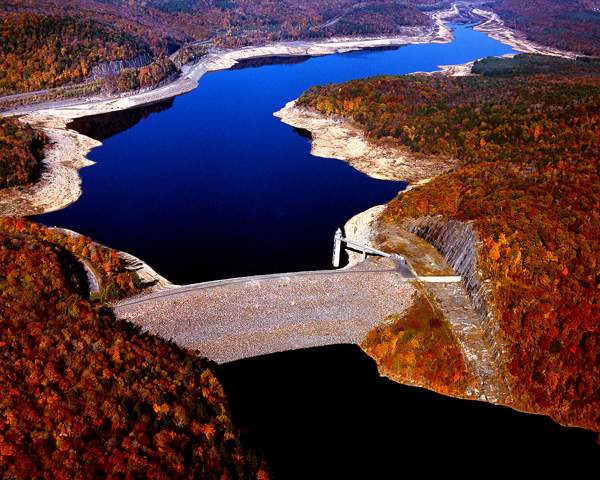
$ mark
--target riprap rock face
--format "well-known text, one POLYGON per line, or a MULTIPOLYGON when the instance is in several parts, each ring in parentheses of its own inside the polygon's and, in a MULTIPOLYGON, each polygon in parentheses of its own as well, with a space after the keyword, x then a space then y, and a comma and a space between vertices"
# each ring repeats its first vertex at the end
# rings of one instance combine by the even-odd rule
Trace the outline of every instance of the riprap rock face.
POLYGON ((488 344, 499 367, 504 364, 505 352, 506 348, 501 341, 501 327, 493 308, 493 296, 491 288, 486 280, 482 277, 478 264, 478 250, 480 242, 471 222, 464 222, 452 220, 445 220, 441 216, 436 217, 426 217, 415 219, 405 219, 402 227, 422 238, 439 250, 456 273, 461 276, 486 338, 488 344))
POLYGON ((94 66, 91 70, 90 80, 96 80, 102 78, 107 78, 119 75, 124 69, 133 68, 141 68, 150 65, 152 62, 152 58, 147 54, 145 53, 131 60, 117 60, 108 62, 104 62, 98 65, 94 66))

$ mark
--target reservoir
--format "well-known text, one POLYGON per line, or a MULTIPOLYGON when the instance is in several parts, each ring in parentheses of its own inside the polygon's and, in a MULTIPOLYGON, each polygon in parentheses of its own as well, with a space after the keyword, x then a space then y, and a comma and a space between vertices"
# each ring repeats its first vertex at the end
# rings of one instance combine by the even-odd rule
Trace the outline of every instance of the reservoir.
MULTIPOLYGON (((436 70, 438 65, 463 63, 487 56, 511 53, 512 49, 468 28, 457 27, 452 44, 406 46, 395 50, 354 52, 299 61, 230 70, 204 75, 197 90, 174 100, 112 118, 83 121, 78 127, 103 139, 103 146, 95 149, 87 156, 97 164, 81 170, 83 195, 67 209, 37 217, 38 222, 72 229, 111 247, 135 254, 171 281, 182 284, 248 275, 331 268, 333 232, 357 213, 392 199, 407 184, 374 180, 337 160, 311 157, 309 140, 271 115, 311 86, 382 74, 398 74, 436 70)), ((217 372, 230 398, 234 420, 250 429, 252 442, 265 453, 277 479, 357 478, 390 478, 418 473, 548 473, 569 465, 571 476, 598 459, 600 450, 590 432, 562 428, 548 419, 482 403, 452 399, 423 390, 399 385, 378 376, 374 363, 355 346, 335 346, 260 357, 219 366, 217 372)))
MULTIPOLYGON (((139 257, 172 282, 182 284, 240 276, 331 268, 333 233, 353 216, 373 206, 388 202, 405 188, 406 183, 375 180, 339 161, 310 156, 310 141, 274 117, 273 113, 313 85, 383 74, 398 74, 437 70, 438 65, 463 63, 487 56, 509 53, 512 49, 470 29, 455 30, 456 38, 451 44, 411 45, 394 50, 364 51, 306 59, 302 62, 215 72, 202 77, 198 88, 188 94, 156 107, 160 114, 141 109, 140 114, 147 117, 127 130, 103 140, 103 146, 92 150, 87 157, 97 164, 80 170, 83 194, 77 202, 60 211, 40 216, 35 220, 48 225, 69 228, 107 245, 139 257)), ((134 121, 110 119, 103 124, 125 127, 134 121)), ((110 132, 100 132, 100 139, 110 132)))

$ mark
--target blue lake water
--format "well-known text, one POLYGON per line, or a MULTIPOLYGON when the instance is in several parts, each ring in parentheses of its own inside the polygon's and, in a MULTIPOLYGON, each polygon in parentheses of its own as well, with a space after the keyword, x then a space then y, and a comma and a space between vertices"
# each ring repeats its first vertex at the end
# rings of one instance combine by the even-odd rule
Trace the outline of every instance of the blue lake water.
MULTIPOLYGON (((83 194, 76 203, 63 210, 35 218, 42 223, 70 228, 112 247, 133 253, 175 283, 188 283, 244 275, 331 268, 332 236, 353 215, 392 199, 406 184, 374 180, 337 160, 311 157, 309 141, 271 115, 311 86, 381 74, 398 74, 436 70, 438 65, 463 63, 490 55, 510 53, 512 49, 467 28, 457 28, 452 44, 406 46, 397 50, 357 52, 309 59, 305 62, 217 72, 203 77, 197 90, 175 99, 124 131, 109 138, 88 156, 97 164, 81 170, 83 194)), ((560 427, 549 420, 478 402, 459 401, 414 388, 399 385, 378 376, 373 362, 356 347, 342 346, 273 355, 219 366, 218 374, 224 383, 236 421, 251 428, 254 444, 266 453, 278 479, 381 478, 419 471, 425 473, 502 472, 555 473, 568 466, 571 476, 598 459, 599 451, 590 432, 560 427)))
POLYGON ((303 63, 217 72, 205 75, 196 90, 174 100, 171 107, 106 140, 87 156, 97 164, 81 170, 83 194, 77 202, 63 210, 37 217, 40 223, 70 228, 109 246, 129 252, 141 258, 174 283, 189 283, 245 275, 331 268, 332 237, 336 229, 357 213, 390 200, 405 187, 405 183, 374 180, 338 160, 317 158, 310 155, 310 142, 271 115, 312 85, 382 74, 397 74, 437 70, 437 65, 462 63, 486 56, 512 52, 510 48, 469 29, 458 29, 454 43, 441 45, 414 45, 386 51, 361 51, 309 59, 303 63))

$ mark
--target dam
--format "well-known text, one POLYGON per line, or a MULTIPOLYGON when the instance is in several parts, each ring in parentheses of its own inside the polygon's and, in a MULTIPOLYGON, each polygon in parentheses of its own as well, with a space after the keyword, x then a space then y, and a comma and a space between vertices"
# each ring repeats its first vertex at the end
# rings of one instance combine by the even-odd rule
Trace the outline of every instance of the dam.
POLYGON ((337 344, 361 344, 371 330, 393 321, 411 306, 415 295, 425 293, 443 312, 459 342, 468 368, 478 380, 479 386, 476 396, 487 401, 506 403, 510 401, 510 394, 488 346, 460 276, 455 275, 442 256, 426 241, 416 244, 417 237, 405 231, 396 234, 416 243, 409 259, 397 254, 388 254, 341 237, 339 230, 335 235, 334 264, 341 239, 363 250, 363 260, 342 269, 299 272, 234 278, 174 287, 120 301, 112 306, 116 317, 139 325, 142 330, 158 335, 219 364, 280 352, 337 344), (427 275, 420 264, 425 257, 427 262, 427 275), (367 251, 381 256, 366 256, 367 251))
POLYGON ((113 308, 117 317, 140 325, 142 329, 172 340, 182 347, 194 350, 218 364, 266 354, 311 347, 345 343, 358 344, 366 337, 367 333, 393 316, 400 314, 411 305, 411 298, 416 289, 411 282, 414 278, 391 260, 370 258, 364 262, 349 269, 289 273, 229 279, 179 287, 119 302, 113 308))

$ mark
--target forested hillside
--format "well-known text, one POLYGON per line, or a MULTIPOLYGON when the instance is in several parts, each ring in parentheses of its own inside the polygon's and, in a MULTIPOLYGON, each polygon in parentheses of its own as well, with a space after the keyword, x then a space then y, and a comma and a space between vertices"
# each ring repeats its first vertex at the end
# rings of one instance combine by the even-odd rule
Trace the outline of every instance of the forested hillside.
MULTIPOLYGON (((268 478, 263 462, 246 447, 233 424, 224 392, 207 361, 164 340, 138 331, 131 323, 115 321, 111 315, 86 299, 85 279, 78 261, 69 253, 75 247, 64 237, 22 220, 0 219, 0 376, 0 477, 17 479, 50 478, 174 479, 179 478, 268 478)), ((108 252, 106 276, 110 277, 112 261, 108 252)))
POLYGON ((498 316, 502 319, 504 338, 511 348, 508 364, 521 404, 533 410, 549 413, 562 422, 570 422, 600 431, 600 218, 600 60, 572 60, 535 56, 519 56, 514 59, 489 59, 475 64, 474 70, 482 76, 460 77, 426 76, 378 77, 312 88, 303 95, 299 103, 326 113, 353 117, 372 140, 389 137, 423 155, 451 156, 461 161, 463 167, 399 196, 389 204, 388 221, 400 221, 406 217, 440 215, 449 219, 474 221, 481 238, 484 274, 493 282, 498 316))
POLYGON ((459 344, 443 314, 424 294, 414 295, 412 306, 403 314, 390 318, 386 324, 371 331, 361 346, 377 363, 380 374, 403 383, 412 384, 457 397, 468 397, 469 390, 477 385, 477 381, 468 370, 459 344))
POLYGON ((0 117, 0 190, 7 188, 27 185, 37 180, 42 169, 41 165, 42 151, 46 141, 45 136, 28 125, 21 125, 18 121, 8 118, 0 117))
POLYGON ((19 238, 26 239, 29 245, 40 245, 40 248, 46 248, 51 245, 70 255, 85 261, 96 274, 100 281, 98 299, 109 301, 116 301, 141 292, 143 286, 135 273, 127 270, 122 262, 114 251, 95 243, 89 238, 79 235, 68 235, 56 229, 46 228, 22 219, 2 218, 0 224, 2 231, 17 235, 19 238))
POLYGON ((115 71, 116 83, 122 90, 135 89, 157 83, 174 73, 176 68, 160 49, 155 53, 144 40, 101 24, 93 20, 81 20, 65 16, 49 16, 41 14, 25 13, 8 15, 0 19, 0 60, 2 64, 0 71, 0 95, 5 95, 42 90, 75 83, 81 83, 94 76, 94 67, 105 63, 119 61, 133 64, 142 63, 136 68, 130 68, 121 73, 115 71), (135 77, 136 81, 131 81, 130 77, 135 77), (124 78, 125 72, 129 78, 124 78))
POLYGON ((508 27, 524 32, 529 39, 544 45, 552 46, 565 51, 571 51, 586 55, 600 56, 600 6, 595 0, 496 0, 488 5, 498 13, 508 27))
MULTIPOLYGON (((132 61, 143 57, 149 60, 124 72, 115 80, 103 83, 103 87, 118 91, 131 90, 155 84, 177 73, 176 67, 167 57, 181 47, 188 47, 195 41, 209 41, 212 46, 238 46, 275 41, 357 34, 395 34, 401 27, 428 25, 429 18, 409 3, 386 0, 356 3, 352 0, 329 0, 324 2, 311 0, 239 0, 235 1, 223 0, 10 0, 0 4, 0 96, 42 90, 82 82, 91 77, 95 66, 112 61, 132 61)), ((183 61, 191 59, 190 49, 178 59, 183 61)), ((91 92, 96 93, 100 87, 96 84, 91 92)), ((202 46, 197 51, 206 53, 206 47, 202 46)))
POLYGON ((56 17, 30 13, 6 16, 0 24, 0 57, 2 64, 0 71, 0 94, 17 93, 40 90, 68 83, 84 81, 90 73, 91 67, 102 62, 135 58, 140 55, 152 53, 148 45, 135 39, 129 35, 108 29, 93 21, 80 21, 70 17, 56 17))
MULTIPOLYGON (((393 35, 401 32, 403 27, 429 26, 430 19, 423 11, 448 6, 449 2, 438 2, 434 0, 371 0, 358 2, 354 0, 152 0, 8 0, 0 4, 0 96, 64 86, 89 79, 94 66, 115 60, 128 61, 147 55, 150 61, 129 71, 117 80, 94 85, 76 94, 97 93, 102 88, 120 91, 153 85, 171 77, 177 68, 166 58, 181 47, 187 48, 186 53, 178 58, 184 61, 207 52, 206 46, 233 47, 275 41, 322 38, 343 35, 393 35), (198 41, 205 42, 191 55, 191 45, 198 41)), ((530 2, 499 0, 489 4, 505 21, 507 26, 525 32, 530 39, 543 44, 587 54, 599 55, 600 15, 590 0, 537 0, 530 2)))
MULTIPOLYGON (((478 77, 456 78, 416 76, 380 77, 311 89, 300 102, 321 111, 355 118, 373 141, 390 138, 420 155, 453 156, 464 166, 390 202, 387 221, 399 222, 407 216, 442 215, 446 218, 474 221, 483 242, 483 267, 493 286, 506 341, 512 350, 508 365, 521 406, 553 415, 558 420, 600 431, 600 165, 600 66, 597 60, 577 61, 525 56, 512 60, 486 60, 473 67, 478 77)), ((6 478, 268 478, 262 461, 246 447, 232 421, 222 389, 206 361, 163 340, 140 332, 87 299, 85 276, 78 258, 88 263, 101 279, 100 300, 113 300, 139 292, 139 279, 125 269, 115 254, 83 238, 72 238, 21 219, 0 219, 0 459, 0 473, 6 478)), ((350 35, 394 34, 401 27, 428 26, 429 19, 415 5, 434 5, 437 1, 271 0, 4 0, 0 7, 0 96, 66 86, 88 80, 98 65, 142 58, 143 66, 122 69, 110 80, 92 87, 125 90, 152 85, 178 73, 168 56, 184 45, 183 61, 199 57, 214 47, 232 47, 266 42, 350 35)), ((586 0, 499 1, 490 4, 510 26, 526 32, 534 41, 599 56, 598 14, 586 0)), ((456 348, 433 312, 421 301, 414 317, 399 318, 392 327, 372 333, 368 343, 391 369, 437 360, 433 353, 442 343, 453 358, 456 348)), ((0 119, 0 188, 24 185, 37 178, 44 136, 9 119, 0 119)), ((464 379, 464 365, 458 362, 443 371, 445 384, 464 379)), ((423 375, 432 375, 429 362, 423 375)))

